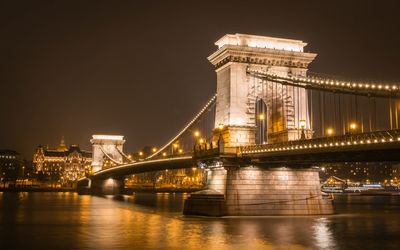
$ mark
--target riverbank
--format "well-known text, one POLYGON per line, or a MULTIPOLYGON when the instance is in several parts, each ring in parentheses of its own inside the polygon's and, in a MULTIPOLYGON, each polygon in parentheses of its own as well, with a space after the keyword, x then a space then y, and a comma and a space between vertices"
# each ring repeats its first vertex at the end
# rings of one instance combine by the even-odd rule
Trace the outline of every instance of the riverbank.
POLYGON ((76 190, 77 189, 71 188, 46 188, 28 187, 20 187, 18 188, 0 188, 0 192, 75 192, 76 190))

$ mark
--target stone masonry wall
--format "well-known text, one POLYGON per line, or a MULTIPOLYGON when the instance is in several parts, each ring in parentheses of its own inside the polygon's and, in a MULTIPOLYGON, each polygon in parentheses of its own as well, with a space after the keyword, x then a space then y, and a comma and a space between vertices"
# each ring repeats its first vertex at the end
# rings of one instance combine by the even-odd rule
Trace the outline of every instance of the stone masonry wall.
MULTIPOLYGON (((323 199, 321 194, 320 187, 319 176, 317 171, 313 169, 270 169, 265 169, 254 167, 247 167, 245 168, 232 168, 227 170, 225 196, 228 215, 302 215, 325 214, 333 214, 333 209, 331 200, 323 199)), ((214 185, 214 187, 223 187, 214 185)))

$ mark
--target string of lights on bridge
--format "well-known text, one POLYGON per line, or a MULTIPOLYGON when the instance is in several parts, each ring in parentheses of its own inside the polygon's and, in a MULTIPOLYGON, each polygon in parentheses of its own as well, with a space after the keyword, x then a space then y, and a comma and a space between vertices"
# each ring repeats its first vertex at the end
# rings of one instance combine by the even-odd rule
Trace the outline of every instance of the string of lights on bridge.
POLYGON ((162 152, 163 156, 166 156, 166 153, 164 152, 163 151, 170 146, 175 144, 176 141, 201 118, 204 113, 216 102, 217 94, 214 94, 208 101, 204 107, 198 112, 190 122, 188 122, 180 132, 159 149, 154 151, 151 155, 146 158, 146 160, 148 160, 154 157, 162 152))
POLYGON ((400 130, 393 130, 389 131, 383 131, 373 132, 361 134, 353 134, 341 136, 329 137, 314 139, 292 141, 283 143, 275 144, 265 144, 248 146, 240 147, 240 152, 243 154, 255 154, 269 152, 289 151, 298 150, 310 150, 318 148, 339 147, 361 145, 377 144, 382 143, 400 143, 400 130))
POLYGON ((400 94, 400 87, 397 85, 393 85, 377 83, 364 83, 344 81, 337 80, 331 79, 326 79, 318 78, 307 76, 308 77, 298 76, 283 76, 266 72, 264 71, 252 69, 248 68, 246 72, 269 78, 286 81, 300 82, 300 83, 322 87, 333 87, 340 88, 340 90, 346 89, 349 90, 361 90, 365 91, 368 90, 377 91, 380 93, 392 94, 397 93, 395 94, 400 94))

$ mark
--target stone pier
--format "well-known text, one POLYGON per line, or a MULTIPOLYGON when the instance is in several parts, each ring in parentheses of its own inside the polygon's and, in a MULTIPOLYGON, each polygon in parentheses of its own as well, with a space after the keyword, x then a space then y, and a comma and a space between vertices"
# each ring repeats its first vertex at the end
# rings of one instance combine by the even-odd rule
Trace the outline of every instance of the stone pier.
POLYGON ((188 215, 229 216, 239 216, 243 215, 248 216, 271 215, 310 215, 333 214, 332 200, 323 197, 321 192, 318 171, 311 168, 305 169, 283 168, 264 168, 252 166, 247 167, 230 167, 213 169, 208 171, 208 196, 205 195, 207 190, 200 194, 195 193, 186 201, 184 213, 188 215), (223 205, 221 205, 221 196, 224 196, 223 205), (195 209, 194 203, 198 206, 195 209))
POLYGON ((101 180, 95 180, 85 179, 81 181, 79 181, 77 186, 77 190, 79 194, 103 195, 119 195, 124 193, 124 181, 123 179, 111 178, 107 178, 109 179, 101 180))

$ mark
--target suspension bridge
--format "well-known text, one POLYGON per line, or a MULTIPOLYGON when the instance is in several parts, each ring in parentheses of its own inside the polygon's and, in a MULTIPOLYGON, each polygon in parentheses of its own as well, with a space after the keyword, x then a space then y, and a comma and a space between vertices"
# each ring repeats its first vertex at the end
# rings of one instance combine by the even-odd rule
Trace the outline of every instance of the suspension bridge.
POLYGON ((332 202, 322 196, 317 167, 319 163, 336 162, 361 162, 400 161, 399 97, 400 99, 400 85, 375 82, 358 82, 311 72, 307 68, 317 54, 304 52, 305 42, 298 40, 239 34, 227 34, 215 43, 219 48, 207 58, 214 65, 217 76, 217 91, 185 126, 164 145, 143 160, 134 161, 121 152, 117 160, 103 152, 115 164, 112 168, 100 169, 78 183, 79 188, 85 188, 103 194, 107 185, 122 189, 124 177, 130 174, 198 166, 207 170, 207 190, 192 194, 185 204, 185 214, 220 215, 329 214, 333 212, 332 202))

